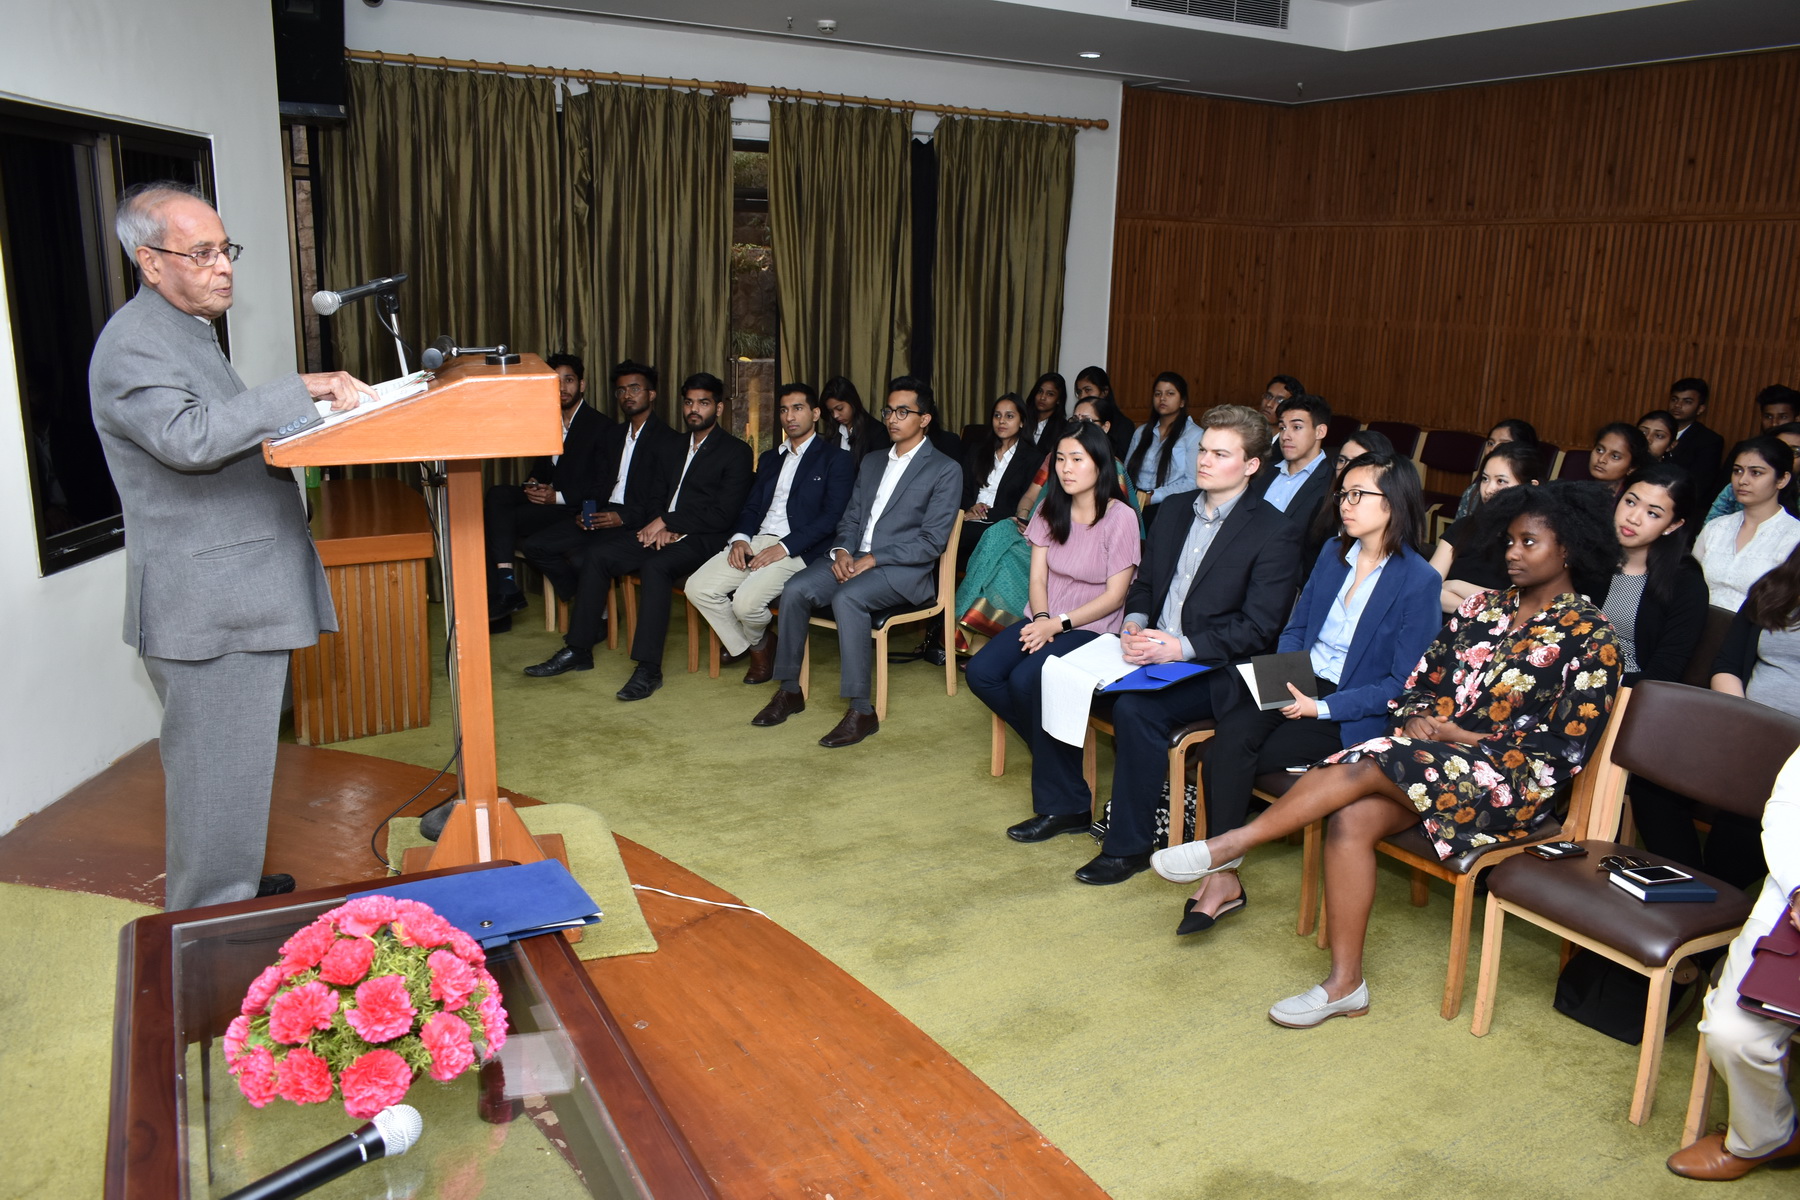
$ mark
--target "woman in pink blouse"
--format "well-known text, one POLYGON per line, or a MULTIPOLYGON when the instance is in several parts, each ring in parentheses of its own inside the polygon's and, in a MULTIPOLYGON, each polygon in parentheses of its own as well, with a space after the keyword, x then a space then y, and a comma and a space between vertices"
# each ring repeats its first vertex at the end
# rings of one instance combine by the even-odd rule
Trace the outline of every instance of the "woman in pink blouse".
POLYGON ((1140 557, 1138 517, 1119 490, 1110 441, 1099 425, 1081 420, 1065 432, 1054 450, 1054 468, 1046 484, 1043 502, 1025 531, 1032 548, 1029 590, 1030 617, 1001 631, 971 659, 966 672, 970 689, 1033 748, 1033 818, 1010 831, 1017 840, 1041 840, 1055 833, 1085 830, 1091 801, 1080 772, 1080 747, 1066 745, 1043 731, 1040 718, 1040 677, 1046 660, 1069 652, 1100 635, 1121 630, 1124 600, 1140 557), (1026 825, 1035 836, 1018 836, 1026 825), (1053 765, 1056 755, 1068 761, 1053 765))

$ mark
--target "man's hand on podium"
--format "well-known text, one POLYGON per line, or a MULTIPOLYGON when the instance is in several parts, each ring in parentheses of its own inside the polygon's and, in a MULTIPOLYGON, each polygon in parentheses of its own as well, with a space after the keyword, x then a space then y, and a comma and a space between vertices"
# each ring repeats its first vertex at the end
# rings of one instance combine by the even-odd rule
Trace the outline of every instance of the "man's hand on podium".
POLYGON ((300 377, 314 399, 330 399, 333 411, 343 411, 356 408, 365 394, 371 400, 378 399, 374 389, 346 372, 333 372, 304 374, 300 377))

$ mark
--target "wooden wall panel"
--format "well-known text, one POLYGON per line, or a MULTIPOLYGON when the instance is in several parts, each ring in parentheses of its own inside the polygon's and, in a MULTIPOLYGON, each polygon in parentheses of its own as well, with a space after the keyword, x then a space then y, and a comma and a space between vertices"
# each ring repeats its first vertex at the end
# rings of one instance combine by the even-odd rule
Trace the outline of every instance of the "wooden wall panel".
POLYGON ((1708 422, 1732 439, 1754 429, 1753 392, 1772 382, 1800 383, 1800 52, 1780 52, 1293 108, 1128 90, 1122 120, 1109 365, 1122 406, 1141 418, 1156 371, 1178 369, 1191 380, 1194 406, 1253 400, 1274 372, 1293 373, 1344 413, 1481 431, 1503 416, 1525 416, 1558 445, 1582 445, 1598 425, 1661 405, 1674 378, 1697 373, 1715 387, 1708 422))

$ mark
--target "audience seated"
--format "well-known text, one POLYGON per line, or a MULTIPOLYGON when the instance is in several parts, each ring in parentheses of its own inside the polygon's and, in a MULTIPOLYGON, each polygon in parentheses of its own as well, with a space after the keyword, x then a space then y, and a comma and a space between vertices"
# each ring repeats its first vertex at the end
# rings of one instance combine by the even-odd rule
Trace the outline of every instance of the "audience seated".
POLYGON ((965 452, 961 500, 965 522, 958 549, 958 569, 966 564, 981 537, 996 522, 1012 518, 1042 459, 1030 439, 1022 435, 1024 416, 1017 394, 1008 392, 991 403, 985 436, 965 452))
MULTIPOLYGON (((1269 464, 1270 469, 1259 472, 1252 491, 1281 512, 1306 536, 1320 507, 1333 489, 1334 469, 1327 460, 1323 443, 1332 415, 1327 404, 1317 396, 1303 394, 1279 403, 1276 436, 1278 460, 1269 464)), ((1317 547, 1302 547, 1309 556, 1317 547)))
POLYGON ((782 385, 776 403, 785 439, 765 454, 726 548, 691 573, 685 589, 688 602, 701 612, 717 635, 728 662, 749 653, 751 661, 743 682, 757 685, 772 678, 775 641, 770 605, 780 594, 787 580, 826 550, 849 498, 854 472, 850 453, 815 431, 821 406, 811 385, 795 382, 782 385))
MULTIPOLYGON (((1515 441, 1530 444, 1537 444, 1539 440, 1535 427, 1523 419, 1509 418, 1499 422, 1492 427, 1485 442, 1483 452, 1484 457, 1500 444, 1515 441)), ((1462 494, 1453 519, 1459 519, 1471 515, 1479 501, 1479 467, 1475 477, 1462 494)))
MULTIPOLYGON (((1668 458, 1687 469, 1694 482, 1695 496, 1703 498, 1712 496, 1718 487, 1724 443, 1722 437, 1699 420, 1706 410, 1710 388, 1705 380, 1691 377, 1678 380, 1671 386, 1667 409, 1676 420, 1676 443, 1667 453, 1668 458)), ((1700 515, 1697 509, 1682 515, 1691 520, 1700 515)))
POLYGON ((1739 1006, 1739 987, 1751 964, 1758 941, 1783 921, 1800 927, 1800 912, 1793 907, 1793 894, 1800 889, 1800 756, 1798 752, 1782 769, 1761 818, 1762 843, 1767 855, 1768 873, 1748 920, 1729 947, 1719 984, 1707 994, 1700 1030, 1713 1066, 1725 1080, 1730 1116, 1725 1131, 1708 1133, 1667 1159, 1670 1171, 1689 1178, 1716 1181, 1736 1180, 1763 1163, 1800 1155, 1800 1136, 1787 1078, 1786 1059, 1795 1029, 1792 1024, 1752 1013, 1739 1006))
MULTIPOLYGON (((1727 481, 1713 500, 1705 518, 1708 523, 1720 517, 1741 511, 1731 481, 1727 481)), ((1790 447, 1794 454, 1796 467, 1800 467, 1800 422, 1789 422, 1765 429, 1765 434, 1776 437, 1790 447)), ((1791 515, 1797 515, 1794 490, 1790 489, 1784 500, 1784 506, 1791 515)))
POLYGON ((1765 434, 1740 442, 1731 453, 1730 482, 1742 510, 1707 523, 1696 538, 1694 554, 1704 568, 1712 604, 1735 611, 1741 607, 1751 584, 1784 560, 1800 541, 1800 523, 1782 507, 1794 479, 1794 454, 1783 441, 1765 434))
MULTIPOLYGON (((1444 580, 1440 602, 1443 613, 1455 612, 1475 592, 1505 588, 1509 584, 1501 546, 1480 535, 1480 504, 1471 514, 1456 521, 1443 533, 1430 562, 1444 580)), ((1546 472, 1538 445, 1522 441, 1502 442, 1486 453, 1476 479, 1482 505, 1502 491, 1523 484, 1539 485, 1546 472)))
MULTIPOLYGON (((1294 690, 1291 705, 1265 711, 1257 707, 1247 687, 1228 676, 1223 689, 1230 698, 1219 710, 1215 735, 1206 748, 1202 774, 1208 834, 1213 837, 1244 824, 1257 774, 1306 765, 1387 732, 1389 708, 1443 623, 1438 604, 1441 580, 1420 553, 1425 521, 1420 483, 1413 461, 1390 454, 1359 455, 1343 473, 1333 500, 1342 517, 1342 532, 1322 550, 1277 644, 1280 653, 1306 651, 1311 659, 1316 699, 1294 690)), ((1244 908, 1247 898, 1234 870, 1207 877, 1187 904, 1176 933, 1184 935, 1208 929, 1218 918, 1244 908)))
POLYGON ((1629 477, 1614 510, 1614 528, 1624 556, 1607 589, 1602 608, 1618 637, 1624 660, 1622 684, 1631 687, 1641 680, 1680 681, 1705 629, 1709 599, 1704 574, 1689 552, 1688 525, 1679 515, 1686 507, 1692 485, 1684 469, 1673 463, 1656 463, 1629 477))
POLYGON ((1118 633, 1123 621, 1123 605, 1141 553, 1137 515, 1123 497, 1106 432, 1094 421, 1075 421, 1063 434, 1040 509, 1027 526, 1026 539, 1031 547, 1029 617, 997 634, 969 661, 967 676, 970 689, 1033 749, 1032 818, 1010 828, 1009 835, 1019 841, 1038 842, 1060 833, 1081 833, 1089 828, 1090 796, 1081 772, 1081 747, 1063 743, 1043 730, 1040 720, 1040 679, 1045 663, 1107 633, 1118 633))
POLYGON ((1605 485, 1617 497, 1627 477, 1649 465, 1653 460, 1646 437, 1636 425, 1625 422, 1611 422, 1601 427, 1596 433, 1589 461, 1589 473, 1591 480, 1605 485))
MULTIPOLYGON (((1343 475, 1351 461, 1365 454, 1378 454, 1398 457, 1390 439, 1380 432, 1364 429, 1351 434, 1336 452, 1333 462, 1333 493, 1343 489, 1343 475)), ((1327 541, 1341 534, 1343 527, 1339 506, 1328 497, 1328 502, 1320 505, 1303 540, 1303 546, 1323 547, 1327 541)))
POLYGON ((577 481, 593 476, 603 431, 615 422, 585 402, 585 367, 580 357, 556 352, 545 360, 558 376, 563 429, 562 452, 535 459, 521 485, 493 485, 486 494, 484 505, 484 533, 489 569, 489 632, 505 632, 511 628, 511 615, 527 608, 525 597, 516 577, 513 557, 519 541, 548 527, 573 521, 576 510, 568 503, 577 481))
POLYGON ((1051 454, 1060 440, 1062 430, 1068 420, 1067 385, 1062 375, 1051 372, 1040 376, 1031 388, 1026 430, 1024 435, 1035 448, 1038 458, 1042 460, 1051 454))
POLYGON ((593 474, 578 483, 570 503, 580 508, 593 501, 593 512, 578 512, 573 521, 549 527, 523 541, 519 552, 553 584, 556 594, 571 605, 570 624, 564 647, 543 663, 525 668, 526 673, 540 678, 593 667, 592 648, 604 635, 608 616, 606 605, 610 577, 600 568, 602 550, 613 543, 628 543, 665 508, 671 486, 665 457, 681 453, 681 438, 655 415, 657 372, 654 367, 625 360, 612 368, 613 396, 624 421, 604 430, 593 474))
POLYGON ((1123 460, 1128 451, 1135 424, 1120 411, 1113 397, 1109 374, 1102 367, 1095 365, 1084 368, 1076 377, 1075 392, 1077 401, 1088 399, 1096 401, 1100 412, 1109 425, 1109 436, 1115 459, 1123 460))
POLYGON ((806 708, 798 681, 812 612, 828 607, 837 626, 840 651, 840 695, 849 702, 845 715, 819 743, 832 748, 857 744, 880 728, 871 701, 872 613, 903 604, 923 604, 936 587, 936 568, 954 527, 961 488, 961 465, 932 448, 925 435, 938 414, 930 385, 906 375, 891 382, 882 415, 892 444, 885 455, 867 457, 859 472, 829 555, 810 563, 789 579, 782 590, 774 671, 779 690, 752 720, 754 726, 774 726, 806 708))
POLYGON ((1611 575, 1621 554, 1598 490, 1582 484, 1511 488, 1488 503, 1493 527, 1504 529, 1510 588, 1470 598, 1426 650, 1393 712, 1393 733, 1342 751, 1309 771, 1269 809, 1239 829, 1156 852, 1152 864, 1164 878, 1183 883, 1237 867, 1244 853, 1330 815, 1326 836, 1325 885, 1332 967, 1323 984, 1278 1002, 1268 1011, 1272 1021, 1291 1028, 1311 1028, 1334 1016, 1361 1016, 1371 1004, 1362 961, 1376 878, 1375 843, 1418 824, 1443 859, 1481 845, 1522 838, 1594 752, 1608 719, 1621 671, 1617 640, 1601 613, 1579 593, 1611 575))
POLYGON ((1138 492, 1150 493, 1142 513, 1147 524, 1153 526, 1158 506, 1171 495, 1192 489, 1192 466, 1199 450, 1200 429, 1188 415, 1188 384, 1184 377, 1174 372, 1162 372, 1153 381, 1151 405, 1153 419, 1135 430, 1126 459, 1126 475, 1138 492))
POLYGON ((820 399, 828 418, 823 434, 852 455, 853 468, 859 467, 862 459, 872 452, 886 450, 890 443, 886 427, 866 412, 858 390, 852 381, 841 375, 830 378, 820 392, 820 399))
POLYGON ((1645 438, 1653 462, 1662 462, 1675 443, 1677 424, 1675 418, 1667 410, 1657 409, 1643 414, 1637 421, 1638 428, 1645 438))
MULTIPOLYGON (((1230 404, 1209 409, 1200 423, 1202 434, 1195 475, 1199 491, 1181 495, 1168 504, 1150 529, 1141 569, 1127 598, 1122 647, 1126 662, 1136 666, 1179 660, 1219 666, 1268 651, 1286 620, 1300 577, 1300 530, 1282 514, 1248 493, 1253 477, 1264 464, 1255 451, 1269 443, 1269 426, 1254 410, 1230 404)), ((1175 727, 1214 715, 1214 691, 1227 673, 1214 670, 1158 691, 1122 693, 1112 707, 1116 749, 1110 815, 1101 853, 1074 874, 1083 883, 1111 885, 1147 868, 1155 832, 1155 815, 1165 785, 1166 739, 1175 727)))
POLYGON ((1285 374, 1276 374, 1268 382, 1258 404, 1258 410, 1273 429, 1278 423, 1280 406, 1283 402, 1307 394, 1304 386, 1296 377, 1285 374))

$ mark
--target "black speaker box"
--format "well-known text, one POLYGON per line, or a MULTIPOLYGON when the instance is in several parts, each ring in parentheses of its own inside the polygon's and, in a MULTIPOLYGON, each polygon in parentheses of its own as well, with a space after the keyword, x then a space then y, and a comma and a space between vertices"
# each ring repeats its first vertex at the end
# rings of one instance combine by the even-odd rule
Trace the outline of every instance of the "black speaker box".
POLYGON ((278 93, 283 115, 314 116, 342 116, 346 97, 344 0, 271 0, 278 93))

